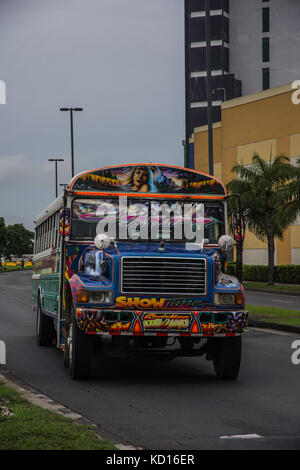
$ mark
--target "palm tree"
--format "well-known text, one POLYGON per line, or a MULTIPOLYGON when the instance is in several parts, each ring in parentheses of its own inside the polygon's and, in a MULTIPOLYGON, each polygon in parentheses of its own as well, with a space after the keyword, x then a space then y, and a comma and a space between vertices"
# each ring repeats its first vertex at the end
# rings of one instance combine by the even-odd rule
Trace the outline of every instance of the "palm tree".
POLYGON ((287 205, 286 216, 290 219, 295 220, 300 214, 300 159, 298 159, 295 167, 294 168, 294 179, 287 185, 286 190, 287 195, 285 196, 291 201, 287 205))
POLYGON ((293 198, 292 189, 293 185, 295 185, 296 177, 295 167, 291 164, 289 158, 284 155, 279 155, 275 157, 273 161, 267 162, 256 153, 253 155, 251 165, 235 164, 231 171, 236 174, 238 178, 231 180, 228 184, 229 191, 233 193, 239 193, 241 197, 241 204, 246 220, 248 229, 254 233, 259 239, 263 241, 267 240, 268 248, 268 284, 274 284, 274 266, 275 238, 282 239, 284 232, 290 223, 294 221, 297 215, 296 211, 291 209, 291 203, 293 198))

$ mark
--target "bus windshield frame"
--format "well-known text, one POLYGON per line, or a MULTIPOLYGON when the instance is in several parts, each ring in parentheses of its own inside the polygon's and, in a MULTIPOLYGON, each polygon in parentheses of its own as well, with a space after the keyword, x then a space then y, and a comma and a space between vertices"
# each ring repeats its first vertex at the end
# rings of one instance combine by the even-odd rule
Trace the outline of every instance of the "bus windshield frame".
POLYGON ((189 243, 199 241, 199 237, 208 240, 207 244, 216 244, 219 237, 225 233, 225 202, 207 199, 191 200, 187 198, 154 198, 145 198, 121 196, 120 196, 76 197, 71 201, 71 226, 70 241, 92 241, 98 233, 106 233, 119 242, 127 241, 138 242, 159 242, 163 240, 174 243, 189 243), (102 217, 106 217, 106 226, 102 217), (170 215, 168 223, 166 215, 170 215), (182 236, 180 239, 180 224, 182 236), (111 229, 115 226, 116 230, 111 229), (193 234, 195 239, 191 238, 193 234))

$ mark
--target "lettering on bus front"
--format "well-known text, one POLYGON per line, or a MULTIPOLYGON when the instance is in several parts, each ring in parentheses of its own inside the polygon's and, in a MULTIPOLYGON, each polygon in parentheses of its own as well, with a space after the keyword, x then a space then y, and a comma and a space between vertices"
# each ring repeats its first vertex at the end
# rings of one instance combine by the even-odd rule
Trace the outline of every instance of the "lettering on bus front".
POLYGON ((162 298, 149 298, 131 297, 121 296, 116 298, 115 305, 116 308, 130 308, 134 309, 145 308, 150 309, 175 308, 194 308, 196 309, 201 308, 205 308, 209 303, 206 301, 191 299, 162 298))

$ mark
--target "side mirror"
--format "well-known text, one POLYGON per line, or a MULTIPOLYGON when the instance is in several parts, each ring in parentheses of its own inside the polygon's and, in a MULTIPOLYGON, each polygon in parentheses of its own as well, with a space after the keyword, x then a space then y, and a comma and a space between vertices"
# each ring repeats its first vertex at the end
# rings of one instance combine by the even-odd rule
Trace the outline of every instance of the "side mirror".
POLYGON ((104 249, 108 248, 113 240, 106 234, 97 234, 94 240, 95 246, 99 249, 106 250, 104 249))
POLYGON ((59 233, 62 237, 64 235, 66 236, 70 235, 70 208, 64 208, 66 209, 61 209, 59 213, 59 233))
POLYGON ((223 235, 219 238, 218 242, 220 249, 226 252, 228 252, 232 249, 234 245, 234 241, 232 237, 228 235, 223 235))

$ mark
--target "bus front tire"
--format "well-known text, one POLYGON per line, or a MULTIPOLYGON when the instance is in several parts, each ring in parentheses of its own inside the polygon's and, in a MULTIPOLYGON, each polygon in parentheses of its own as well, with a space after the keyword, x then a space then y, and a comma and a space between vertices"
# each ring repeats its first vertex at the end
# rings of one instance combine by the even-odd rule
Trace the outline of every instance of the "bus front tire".
POLYGON ((67 341, 68 341, 68 345, 69 363, 71 376, 73 380, 77 380, 88 379, 91 374, 91 368, 93 348, 93 338, 86 334, 78 327, 74 312, 71 324, 67 341))
POLYGON ((36 326, 36 332, 37 342, 39 346, 51 346, 52 343, 55 336, 54 319, 48 316, 43 313, 40 299, 38 299, 37 307, 36 326))
POLYGON ((236 337, 214 338, 211 349, 212 358, 213 358, 214 367, 217 378, 222 379, 233 380, 237 378, 239 372, 241 360, 241 336, 234 336, 236 337))

